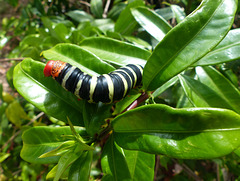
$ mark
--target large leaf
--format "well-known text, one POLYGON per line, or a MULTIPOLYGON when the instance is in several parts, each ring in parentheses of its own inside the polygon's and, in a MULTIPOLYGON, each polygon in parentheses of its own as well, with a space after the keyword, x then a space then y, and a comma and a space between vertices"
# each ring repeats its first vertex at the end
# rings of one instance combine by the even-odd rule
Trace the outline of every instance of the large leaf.
POLYGON ((172 157, 188 159, 205 159, 223 156, 232 152, 232 151, 240 146, 240 115, 230 110, 211 108, 194 108, 176 109, 163 105, 150 105, 146 106, 143 106, 127 112, 117 117, 112 121, 115 141, 123 148, 128 149, 138 150, 154 154, 164 154, 172 157))
POLYGON ((236 29, 229 31, 229 32, 226 37, 222 40, 218 46, 217 46, 210 52, 194 64, 193 65, 193 66, 202 65, 209 65, 218 64, 231 61, 240 59, 240 53, 239 55, 240 49, 240 29, 236 29))
POLYGON ((89 51, 90 51, 102 59, 107 61, 108 62, 121 66, 131 63, 145 65, 146 61, 150 55, 150 52, 130 44, 115 40, 107 38, 89 38, 80 43, 80 47, 89 51))
POLYGON ((125 35, 129 35, 134 32, 134 31, 138 25, 138 24, 135 20, 131 13, 130 9, 133 8, 141 6, 145 5, 144 4, 142 0, 136 0, 128 4, 126 8, 122 11, 116 22, 115 27, 115 31, 125 35))
POLYGON ((143 76, 143 83, 144 89, 149 90, 153 90, 157 88, 166 82, 174 76, 178 74, 197 61, 201 58, 217 45, 224 37, 227 33, 231 27, 234 19, 234 15, 236 10, 237 0, 218 0, 214 1, 210 0, 204 0, 198 8, 191 14, 187 17, 179 24, 168 33, 165 37, 158 45, 150 57, 144 69, 143 76))
POLYGON ((52 48, 43 52, 44 57, 49 60, 59 60, 70 63, 72 65, 79 67, 82 71, 87 73, 91 75, 97 75, 105 73, 108 73, 114 70, 112 66, 101 60, 93 54, 85 50, 78 46, 72 44, 68 44, 67 43, 63 44, 59 44, 52 48))
POLYGON ((240 113, 240 93, 238 89, 226 78, 219 72, 215 69, 212 67, 197 67, 196 70, 198 76, 201 82, 203 83, 212 89, 222 97, 231 107, 231 109, 239 113, 240 113))
POLYGON ((118 146, 114 141, 113 137, 111 136, 108 140, 108 141, 104 147, 102 155, 101 162, 102 169, 105 175, 102 180, 153 180, 154 173, 153 168, 154 168, 155 156, 150 154, 138 151, 134 151, 126 150, 118 146))
POLYGON ((81 111, 82 109, 82 102, 78 100, 76 96, 69 92, 63 89, 56 81, 49 77, 44 77, 43 71, 44 67, 44 64, 34 60, 30 59, 25 59, 15 67, 14 71, 13 80, 14 85, 18 92, 28 101, 38 108, 43 111, 47 114, 60 120, 67 122, 67 117, 76 124, 83 124, 81 111))
POLYGON ((130 9, 134 17, 137 21, 147 32, 153 36, 156 40, 161 41, 168 32, 172 28, 170 24, 155 12, 143 7, 140 7, 136 8, 130 9))
MULTIPOLYGON (((22 137, 23 141, 23 147, 21 151, 21 157, 28 162, 45 164, 46 163, 56 163, 59 159, 61 157, 57 156, 50 157, 44 158, 40 158, 38 157, 45 153, 55 149, 61 145, 62 143, 66 141, 66 139, 63 135, 72 135, 72 133, 69 127, 51 127, 37 126, 39 127, 35 127, 31 128, 24 132, 22 137)), ((86 134, 84 129, 80 127, 74 127, 77 132, 77 133, 84 136, 86 134)))

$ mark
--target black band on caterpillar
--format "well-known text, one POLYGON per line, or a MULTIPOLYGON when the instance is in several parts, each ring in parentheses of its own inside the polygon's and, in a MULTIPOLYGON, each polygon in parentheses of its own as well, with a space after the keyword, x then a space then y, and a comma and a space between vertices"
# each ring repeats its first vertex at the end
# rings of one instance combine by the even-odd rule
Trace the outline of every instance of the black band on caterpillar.
POLYGON ((83 72, 78 68, 67 63, 59 61, 49 61, 45 67, 44 72, 45 76, 51 76, 60 84, 67 90, 71 92, 80 98, 88 100, 88 102, 93 103, 103 102, 104 103, 111 103, 115 101, 121 100, 123 98, 129 93, 130 89, 140 85, 142 79, 143 67, 140 65, 129 64, 114 71, 108 74, 104 74, 99 76, 91 76, 83 72))

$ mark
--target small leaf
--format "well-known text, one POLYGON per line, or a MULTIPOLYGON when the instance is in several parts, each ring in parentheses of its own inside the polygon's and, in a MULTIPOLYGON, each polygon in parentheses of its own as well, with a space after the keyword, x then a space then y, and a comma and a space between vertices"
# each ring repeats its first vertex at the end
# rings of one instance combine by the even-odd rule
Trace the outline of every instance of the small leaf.
MULTIPOLYGON (((37 126, 39 127, 35 127, 31 128, 24 132, 22 137, 23 141, 23 147, 21 151, 21 157, 25 160, 32 163, 42 163, 40 164, 49 163, 55 163, 59 160, 59 156, 50 157, 46 158, 39 158, 39 156, 43 155, 43 154, 55 149, 61 145, 66 141, 65 135, 72 135, 70 128, 68 126, 60 127, 53 127, 37 126)), ((80 135, 86 135, 85 129, 80 127, 75 127, 75 128, 80 135)))
POLYGON ((219 45, 215 47, 212 51, 207 54, 193 65, 194 66, 196 66, 201 65, 201 66, 205 65, 209 65, 220 64, 226 62, 232 61, 240 59, 239 50, 240 52, 240 29, 233 29, 235 30, 230 30, 228 34, 226 36, 220 43, 219 45))
MULTIPOLYGON (((205 66, 207 67, 197 67, 196 70, 197 75, 202 83, 203 83, 209 87, 213 90, 219 95, 220 95, 222 99, 223 99, 230 105, 231 109, 237 112, 238 113, 240 113, 240 103, 239 105, 240 99, 240 93, 238 89, 226 78, 219 72, 214 68, 213 67, 209 67, 205 66)), ((222 105, 220 102, 219 103, 222 107, 222 105)))
POLYGON ((22 123, 23 120, 30 120, 30 119, 22 107, 17 100, 16 100, 9 104, 9 105, 6 110, 6 115, 9 121, 10 121, 15 125, 18 127, 20 127, 22 123))
POLYGON ((147 153, 145 153, 138 151, 126 150, 118 146, 114 141, 113 136, 111 136, 108 140, 104 147, 101 160, 101 164, 104 175, 103 180, 137 180, 153 180, 154 173, 153 171, 155 159, 155 156, 147 153))
POLYGON ((176 18, 177 22, 180 23, 184 18, 185 20, 186 15, 184 11, 185 10, 180 7, 181 6, 176 5, 172 5, 170 6, 171 8, 173 13, 175 18, 176 18))
POLYGON ((68 180, 71 181, 88 181, 90 176, 91 167, 93 156, 93 151, 86 151, 88 152, 83 152, 79 158, 71 165, 69 172, 68 180))
POLYGON ((152 11, 147 8, 141 7, 137 7, 139 8, 135 8, 131 9, 131 11, 134 17, 137 21, 147 32, 153 36, 156 40, 161 41, 172 27, 171 26, 167 21, 163 19, 163 18, 153 11, 152 11))
POLYGON ((66 13, 66 15, 73 19, 75 21, 79 23, 85 22, 88 21, 92 21, 94 18, 89 14, 84 11, 78 10, 73 10, 75 11, 70 11, 66 13))
POLYGON ((91 0, 90 5, 91 5, 90 8, 91 11, 96 18, 101 18, 103 13, 103 5, 102 0, 91 0))
POLYGON ((116 22, 115 27, 115 31, 120 33, 124 35, 130 35, 136 28, 138 24, 137 23, 131 13, 130 9, 133 8, 141 6, 144 6, 144 4, 142 0, 136 0, 128 4, 126 8, 122 11, 116 22))

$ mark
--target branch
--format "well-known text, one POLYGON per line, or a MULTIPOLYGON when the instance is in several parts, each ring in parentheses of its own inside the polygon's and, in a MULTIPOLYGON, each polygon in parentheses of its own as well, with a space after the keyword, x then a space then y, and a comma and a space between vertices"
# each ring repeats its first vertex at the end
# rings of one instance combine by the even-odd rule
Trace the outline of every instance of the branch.
POLYGON ((104 10, 103 15, 102 14, 103 18, 105 18, 107 17, 107 13, 110 5, 111 0, 107 0, 104 10))
POLYGON ((20 58, 2 58, 1 57, 0 62, 4 62, 17 61, 21 61, 26 58, 22 57, 20 58))
MULTIPOLYGON (((2 146, 1 150, 3 150, 9 143, 13 141, 15 137, 19 135, 21 132, 21 130, 17 131, 14 135, 12 135, 6 143, 2 146)), ((30 125, 31 124, 36 120, 45 114, 43 113, 45 112, 40 112, 37 116, 30 120, 26 125, 30 125)))

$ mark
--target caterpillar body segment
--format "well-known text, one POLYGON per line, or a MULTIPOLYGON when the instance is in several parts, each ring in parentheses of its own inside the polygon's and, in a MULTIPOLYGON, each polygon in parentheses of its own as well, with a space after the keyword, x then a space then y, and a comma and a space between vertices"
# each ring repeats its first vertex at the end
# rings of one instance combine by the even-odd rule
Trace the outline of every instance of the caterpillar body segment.
POLYGON ((143 67, 140 65, 129 64, 124 67, 122 67, 113 71, 108 74, 104 74, 99 76, 91 76, 83 72, 78 68, 67 63, 60 61, 56 61, 50 60, 46 65, 44 69, 44 76, 51 76, 63 87, 74 94, 79 98, 88 100, 88 102, 93 103, 103 102, 104 103, 111 103, 115 101, 121 100, 123 98, 128 94, 131 89, 141 84, 142 79, 143 67))

